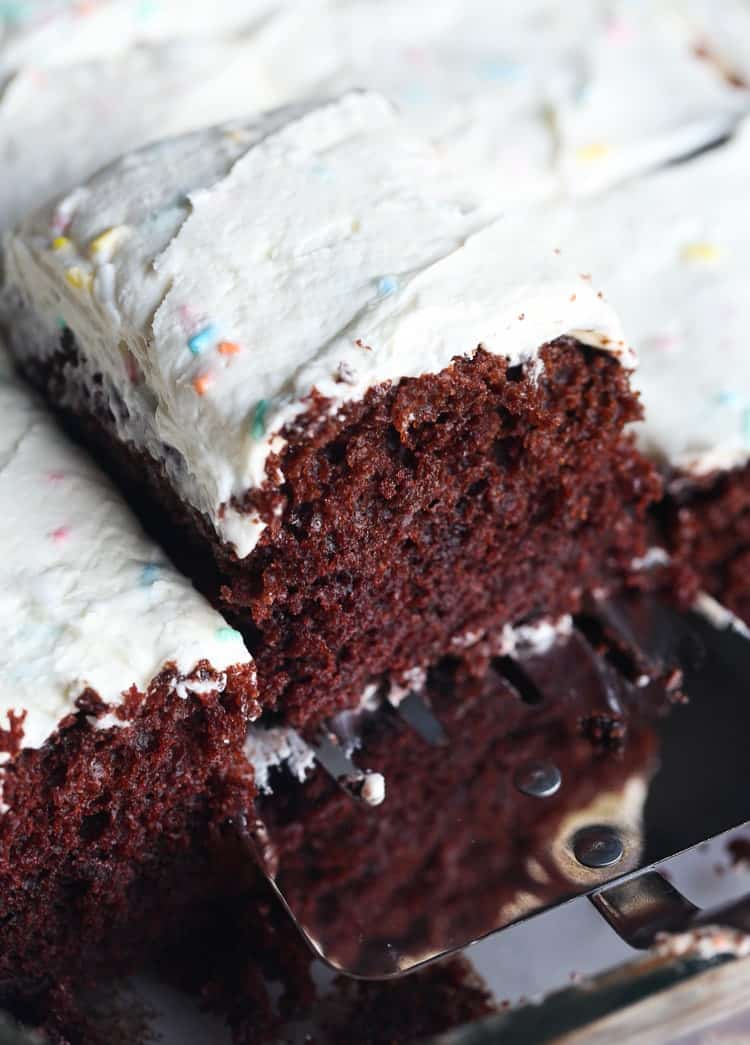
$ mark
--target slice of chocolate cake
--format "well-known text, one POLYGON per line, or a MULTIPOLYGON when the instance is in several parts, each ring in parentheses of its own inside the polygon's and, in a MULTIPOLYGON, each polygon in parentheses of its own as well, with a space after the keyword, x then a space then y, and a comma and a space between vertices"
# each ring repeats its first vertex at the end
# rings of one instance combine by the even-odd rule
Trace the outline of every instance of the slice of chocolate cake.
POLYGON ((23 223, 7 241, 3 314, 13 351, 26 374, 108 458, 127 485, 161 503, 161 528, 171 549, 243 632, 258 665, 260 703, 283 711, 298 725, 357 702, 373 683, 413 684, 438 657, 513 622, 575 610, 585 589, 603 589, 644 551, 644 514, 659 485, 624 430, 641 412, 628 375, 634 361, 611 307, 561 244, 554 222, 525 212, 497 219, 476 203, 467 189, 448 178, 434 149, 406 132, 389 103, 376 94, 355 92, 318 106, 277 111, 255 123, 220 127, 133 152, 23 223))
POLYGON ((72 998, 67 988, 126 965, 211 886, 210 840, 228 820, 246 815, 254 794, 253 774, 242 754, 248 720, 257 716, 255 669, 238 632, 228 627, 144 534, 107 479, 63 435, 25 387, 9 376, 4 357, 0 359, 0 545, 0 615, 4 626, 0 663, 0 1005, 27 1019, 71 1019, 60 1015, 72 998))

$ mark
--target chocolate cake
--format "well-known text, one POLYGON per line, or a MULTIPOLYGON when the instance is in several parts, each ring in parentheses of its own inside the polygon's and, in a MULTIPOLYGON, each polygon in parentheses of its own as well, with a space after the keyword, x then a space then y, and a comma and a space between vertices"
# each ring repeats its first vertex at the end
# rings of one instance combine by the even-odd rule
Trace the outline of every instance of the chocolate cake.
POLYGON ((242 753, 248 721, 258 715, 254 666, 238 633, 226 625, 147 537, 107 479, 65 437, 25 387, 9 375, 3 355, 0 385, 0 531, 3 553, 0 565, 0 612, 4 625, 0 665, 0 1005, 25 1018, 66 1011, 73 986, 126 966, 212 885, 211 839, 238 817, 247 817, 254 791, 252 772, 242 753))
POLYGON ((446 175, 434 150, 406 131, 384 98, 357 92, 308 109, 280 110, 253 124, 225 126, 135 152, 23 223, 8 241, 3 311, 10 344, 22 369, 114 467, 133 494, 159 504, 160 533, 245 637, 258 666, 260 701, 300 725, 354 703, 383 678, 408 686, 446 652, 515 621, 573 611, 586 589, 604 589, 644 552, 645 511, 659 490, 653 472, 633 448, 626 426, 641 415, 627 370, 635 360, 604 297, 560 244, 554 224, 525 213, 497 219, 446 175))
POLYGON ((732 140, 691 161, 626 185, 602 200, 569 211, 569 237, 598 274, 639 350, 639 365, 635 381, 644 405, 644 422, 639 428, 640 447, 663 472, 666 496, 657 513, 658 528, 654 540, 661 550, 651 555, 651 562, 670 560, 686 598, 702 588, 750 622, 750 375, 746 333, 750 317, 745 260, 750 244, 750 207, 747 190, 747 171, 750 164, 750 125, 746 120, 732 140), (614 220, 622 233, 615 244, 601 223, 614 220))

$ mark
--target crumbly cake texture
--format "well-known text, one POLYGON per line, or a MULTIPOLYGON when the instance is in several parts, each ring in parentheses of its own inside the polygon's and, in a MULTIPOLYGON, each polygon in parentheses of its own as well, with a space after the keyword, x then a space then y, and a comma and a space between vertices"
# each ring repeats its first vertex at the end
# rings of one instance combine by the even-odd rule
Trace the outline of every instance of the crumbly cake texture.
POLYGON ((446 175, 433 149, 406 131, 384 98, 356 91, 311 108, 277 111, 247 127, 224 127, 166 142, 126 157, 27 221, 7 241, 4 305, 9 340, 21 366, 69 416, 94 420, 102 444, 114 438, 126 447, 136 473, 169 505, 168 545, 177 555, 186 535, 215 557, 209 584, 257 656, 262 702, 289 712, 297 723, 356 701, 370 682, 434 662, 467 630, 487 630, 543 611, 557 617, 641 553, 643 513, 656 491, 654 478, 622 432, 640 414, 625 369, 634 357, 604 296, 558 244, 555 226, 525 213, 497 220, 446 175))
POLYGON ((750 359, 747 352, 747 331, 750 319, 745 260, 750 249, 750 205, 747 192, 747 172, 750 167, 750 124, 746 120, 732 140, 694 160, 624 186, 597 202, 579 206, 569 217, 569 240, 594 268, 639 350, 639 365, 634 381, 642 397, 645 419, 639 430, 640 449, 657 463, 665 476, 666 498, 659 512, 662 536, 688 591, 700 585, 748 620, 750 609, 750 506, 747 483, 750 454, 750 359), (621 230, 615 242, 601 225, 605 217, 621 230))
POLYGON ((0 615, 5 625, 0 661, 0 923, 0 1004, 26 1015, 106 969, 123 967, 211 882, 203 851, 205 838, 225 821, 248 813, 254 791, 252 772, 242 753, 248 719, 257 716, 255 667, 238 633, 226 625, 147 537, 105 476, 65 438, 27 389, 6 372, 0 380, 0 532, 4 553, 0 569, 0 615))

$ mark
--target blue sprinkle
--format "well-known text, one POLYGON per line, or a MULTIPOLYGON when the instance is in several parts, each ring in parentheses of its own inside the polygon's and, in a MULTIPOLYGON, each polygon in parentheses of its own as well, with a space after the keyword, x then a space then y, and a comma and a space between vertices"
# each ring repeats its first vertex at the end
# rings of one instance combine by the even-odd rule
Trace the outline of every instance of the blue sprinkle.
POLYGON ((746 446, 750 447, 750 408, 745 408, 742 413, 742 433, 744 442, 746 446))
POLYGON ((522 70, 522 66, 515 62, 501 58, 496 58, 487 60, 481 63, 478 70, 479 74, 483 79, 496 81, 507 82, 517 79, 520 75, 522 70))
POLYGON ((728 406, 738 406, 742 400, 738 392, 730 389, 728 390, 724 389, 717 396, 717 401, 719 405, 728 406))
POLYGON ((139 583, 143 587, 150 587, 157 579, 160 573, 160 566, 155 563, 145 563, 141 570, 139 583))
POLYGON ((316 164, 311 168, 311 172, 318 178, 324 181, 328 181, 332 179, 333 175, 330 168, 322 164, 316 164))
POLYGON ((266 415, 268 407, 268 400, 262 399, 255 406, 251 427, 251 433, 254 438, 259 440, 263 438, 265 431, 266 415))
POLYGON ((400 96, 408 103, 421 104, 429 101, 429 94, 426 88, 421 83, 413 83, 402 90, 400 96))
POLYGON ((5 21, 11 24, 18 24, 25 20, 30 16, 31 10, 29 4, 23 0, 3 0, 0 4, 0 22, 5 21))
POLYGON ((378 282, 377 289, 378 296, 382 298, 387 297, 396 292, 399 288, 399 280, 394 276, 388 275, 380 278, 378 282))
POLYGON ((242 639, 241 633, 235 629, 228 626, 222 626, 217 629, 216 636, 220 641, 233 641, 242 639))
POLYGON ((216 325, 210 324, 200 330, 191 337, 188 342, 188 347, 191 353, 195 355, 199 355, 208 347, 218 339, 219 335, 216 325))

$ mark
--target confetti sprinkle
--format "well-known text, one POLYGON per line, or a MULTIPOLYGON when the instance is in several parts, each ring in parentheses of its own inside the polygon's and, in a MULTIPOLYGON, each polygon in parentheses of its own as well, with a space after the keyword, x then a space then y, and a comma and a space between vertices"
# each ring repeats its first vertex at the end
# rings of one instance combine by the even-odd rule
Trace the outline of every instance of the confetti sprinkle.
POLYGON ((65 250, 73 245, 68 237, 60 235, 54 238, 51 245, 53 251, 58 252, 65 250))
POLYGON ((378 296, 382 298, 390 296, 399 289, 399 281, 396 276, 388 275, 380 278, 377 285, 377 290, 378 296))
POLYGON ((238 343, 229 341, 221 340, 216 348, 220 354, 224 356, 232 356, 237 354, 241 351, 241 347, 238 343))
POLYGON ((721 258, 721 251, 719 247, 707 241, 701 241, 687 244, 682 249, 681 254, 683 261, 711 264, 715 263, 721 258))
POLYGON ((199 396, 203 396, 208 390, 214 382, 214 375, 209 370, 195 377, 192 382, 192 385, 195 391, 199 396))
POLYGON ((735 390, 721 390, 716 397, 718 405, 727 406, 738 406, 741 402, 741 397, 735 390))
POLYGON ((95 258, 104 257, 109 258, 129 235, 129 230, 127 226, 120 225, 109 228, 90 241, 89 248, 89 252, 90 256, 95 258))
POLYGON ((201 354, 212 342, 216 341, 218 337, 218 333, 216 328, 213 324, 209 324, 194 334, 188 341, 188 347, 191 353, 195 355, 201 354))
POLYGON ((266 419, 266 415, 268 407, 268 400, 262 399, 255 405, 251 427, 251 433, 254 439, 260 439, 265 435, 266 419))
POLYGON ((220 641, 241 641, 242 637, 241 633, 237 630, 228 626, 222 626, 217 629, 216 636, 220 641))
POLYGON ((50 532, 49 537, 56 543, 61 544, 70 536, 70 528, 67 526, 61 526, 50 532))
POLYGON ((599 161, 607 157, 611 151, 611 147, 607 144, 603 142, 592 142, 577 149, 575 154, 578 161, 584 163, 590 163, 599 161))
POLYGON ((511 60, 501 57, 497 57, 485 61, 479 64, 478 73, 482 79, 500 82, 508 82, 517 79, 521 75, 523 68, 520 64, 511 60))
POLYGON ((55 483, 62 481, 65 477, 65 473, 58 470, 54 470, 47 473, 47 477, 48 481, 55 483))
POLYGON ((93 275, 80 266, 72 266, 66 270, 65 277, 68 283, 75 288, 78 289, 90 291, 93 284, 93 275))
POLYGON ((56 325, 59 330, 64 331, 67 329, 67 324, 65 320, 62 316, 57 316, 55 320, 56 325))
POLYGON ((607 37, 611 42, 620 43, 626 42, 632 38, 633 34, 629 25, 624 19, 615 17, 609 21, 607 28, 607 37))
POLYGON ((9 23, 19 23, 29 17, 30 13, 30 5, 24 0, 3 0, 0 3, 0 21, 5 21, 9 23))
POLYGON ((745 408, 742 413, 741 422, 742 430, 742 434, 745 445, 750 447, 750 408, 745 408))
POLYGON ((162 567, 155 563, 145 563, 140 572, 139 584, 143 587, 149 587, 153 585, 158 578, 162 567))

